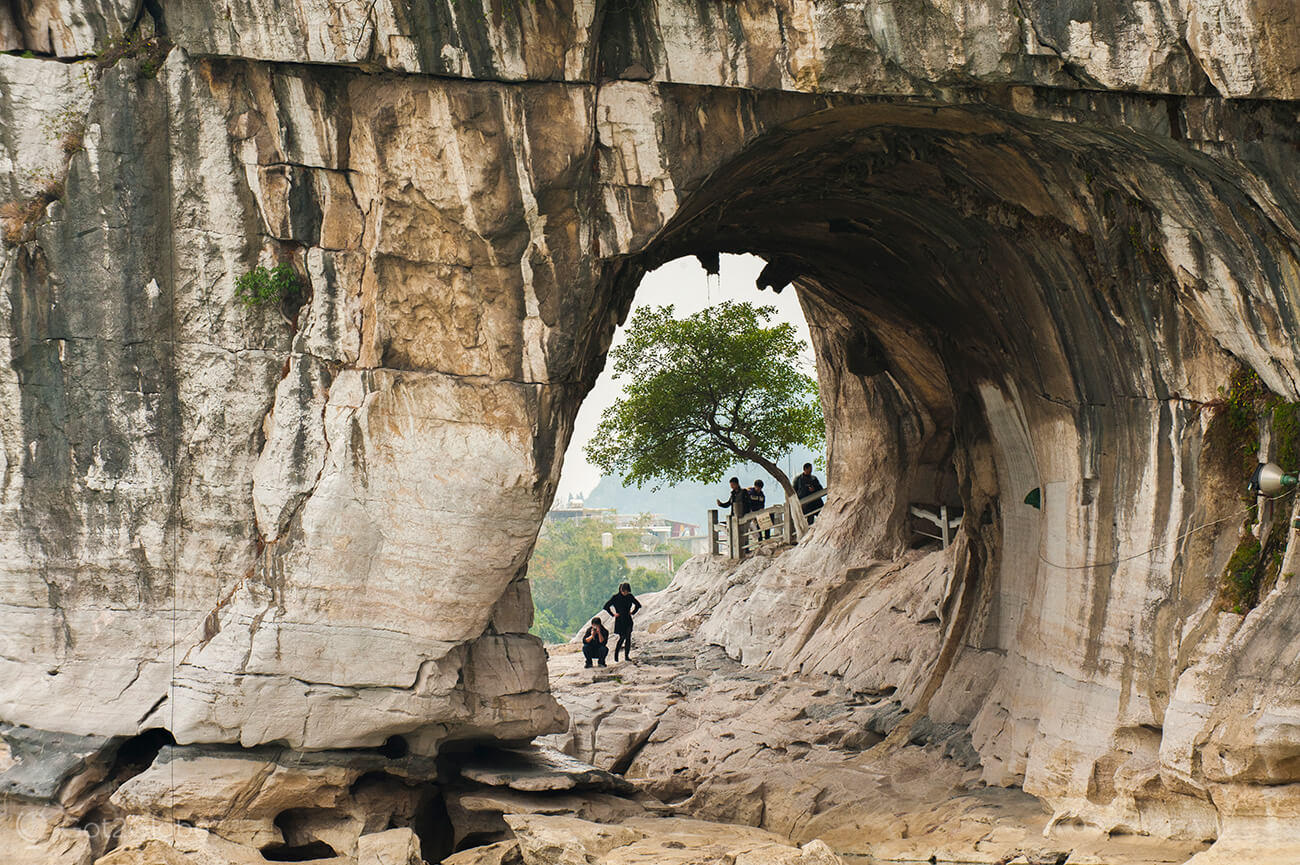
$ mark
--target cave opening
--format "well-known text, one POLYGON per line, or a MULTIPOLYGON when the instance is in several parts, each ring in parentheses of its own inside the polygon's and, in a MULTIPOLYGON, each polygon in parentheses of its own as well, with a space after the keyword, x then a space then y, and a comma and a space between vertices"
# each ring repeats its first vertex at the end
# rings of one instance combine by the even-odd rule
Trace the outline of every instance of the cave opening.
MULTIPOLYGON (((1226 269, 1277 269, 1291 242, 1272 231, 1243 229, 1267 224, 1259 201, 1206 158, 1155 134, 1024 116, 989 105, 921 105, 879 101, 837 105, 775 125, 714 159, 708 139, 681 132, 672 216, 633 253, 609 265, 606 298, 612 317, 623 320, 645 275, 677 259, 749 254, 765 261, 767 283, 792 281, 810 327, 827 430, 827 470, 837 489, 813 537, 825 556, 814 563, 824 573, 901 560, 917 542, 914 504, 946 507, 961 521, 942 572, 941 649, 911 673, 918 681, 891 681, 908 709, 972 729, 996 728, 1007 713, 1036 711, 999 692, 1000 666, 981 660, 981 651, 1008 652, 1029 634, 1036 650, 1064 658, 1082 681, 1132 652, 1104 619, 1110 595, 1145 585, 1171 599, 1159 616, 1191 616, 1211 598, 1226 555, 1220 543, 1187 541, 1190 528, 1229 517, 1237 497, 1217 494, 1240 484, 1201 458, 1206 402, 1246 356, 1279 394, 1288 388, 1266 357, 1286 340, 1266 286, 1251 287, 1242 302, 1215 281, 1226 269), (1241 215, 1234 225, 1205 221, 1205 213, 1226 213, 1222 202, 1241 215)), ((753 617, 714 633, 735 633, 735 655, 778 658, 788 630, 765 622, 760 607, 737 602, 716 615, 753 617)), ((1025 757, 988 760, 984 774, 991 783, 1025 784, 1025 757)), ((671 91, 664 100, 688 117, 714 107, 683 91, 671 91)), ((1142 688, 1167 696, 1170 686, 1152 662, 1142 688)), ((588 349, 597 361, 607 349, 613 326, 588 349)), ((1132 628, 1155 630, 1152 611, 1132 628)))
MULTIPOLYGON (((816 380, 816 364, 809 328, 796 291, 782 292, 789 284, 787 280, 773 286, 772 265, 757 256, 703 251, 662 263, 639 280, 633 301, 611 343, 611 350, 625 341, 629 324, 639 310, 672 306, 677 318, 709 312, 726 302, 745 302, 774 309, 770 325, 789 325, 802 348, 795 364, 796 369, 816 380), (757 291, 756 286, 766 283, 775 291, 757 291)), ((602 477, 599 468, 588 461, 583 449, 595 436, 604 410, 618 398, 627 379, 617 379, 608 362, 580 407, 565 459, 557 496, 558 502, 581 501, 592 509, 624 506, 631 500, 649 503, 646 509, 684 522, 699 523, 712 498, 724 493, 727 476, 738 473, 747 487, 764 469, 739 457, 713 480, 675 483, 651 482, 639 487, 619 484, 619 477, 602 477)), ((824 454, 797 445, 781 452, 765 454, 791 479, 806 460, 812 460, 820 471, 824 454)), ((767 474, 769 484, 778 478, 767 474)))
MULTIPOLYGON (((994 111, 879 104, 829 108, 760 137, 688 188, 676 215, 615 278, 614 303, 624 304, 645 273, 683 256, 750 255, 766 261, 759 284, 793 282, 812 334, 827 427, 828 471, 850 494, 836 504, 843 541, 886 558, 919 541, 914 503, 948 507, 989 550, 1004 546, 1003 528, 1017 533, 1016 548, 1037 548, 1037 514, 1021 504, 1045 480, 1077 486, 1080 506, 1135 492, 1116 480, 1111 438, 1136 419, 1123 401, 1138 393, 1175 404, 1187 387, 1186 372, 1165 361, 1184 349, 1222 351, 1171 325, 1181 313, 1178 278, 1158 246, 1179 214, 1145 185, 1158 173, 1175 175, 1179 189, 1222 180, 1194 177, 1202 166, 1141 135, 1105 135, 1061 124, 1014 121, 994 111), (1063 427, 1051 449, 1040 433, 1052 425, 1063 427)), ((1090 547, 1117 543, 1114 534, 1084 539, 1090 547)))
MULTIPOLYGON (((635 594, 663 589, 674 570, 694 554, 725 547, 729 507, 718 504, 730 497, 729 478, 737 478, 749 510, 784 509, 788 490, 808 463, 820 483, 833 484, 824 463, 824 422, 820 414, 813 341, 797 293, 771 264, 756 256, 710 253, 706 250, 659 264, 641 278, 608 349, 611 355, 579 409, 567 449, 557 494, 530 561, 529 574, 536 617, 532 632, 550 643, 563 642, 582 627, 626 579, 635 594), (654 405, 637 404, 655 419, 646 423, 668 431, 667 438, 639 436, 648 450, 672 450, 671 471, 682 466, 681 477, 628 478, 623 466, 611 470, 587 449, 616 435, 602 425, 639 384, 654 379, 654 405), (616 373, 618 346, 643 341, 648 368, 616 373), (668 308, 675 324, 646 343, 646 325, 662 329, 668 308), (659 353, 659 337, 669 339, 675 350, 659 353), (679 394, 691 408, 677 413, 679 394), (737 451, 739 446, 758 452, 751 457, 737 451)), ((780 527, 763 530, 745 526, 745 542, 770 549, 786 541, 780 527)), ((787 513, 758 515, 772 525, 784 524, 787 513)), ((667 463, 658 452, 646 462, 667 463)))

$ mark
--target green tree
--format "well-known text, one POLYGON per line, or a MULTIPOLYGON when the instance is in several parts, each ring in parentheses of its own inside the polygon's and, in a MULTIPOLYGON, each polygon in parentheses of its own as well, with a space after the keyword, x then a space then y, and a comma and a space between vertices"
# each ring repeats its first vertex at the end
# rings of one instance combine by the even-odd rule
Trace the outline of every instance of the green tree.
POLYGON ((565 643, 577 629, 566 630, 561 622, 557 620, 550 610, 535 608, 534 624, 529 632, 539 637, 546 643, 551 644, 565 643))
POLYGON ((622 397, 604 411, 600 425, 585 451, 589 460, 608 474, 622 473, 625 483, 713 481, 739 460, 757 463, 782 485, 787 495, 793 495, 792 482, 774 461, 797 444, 818 451, 823 447, 825 431, 816 380, 800 370, 799 356, 804 347, 790 323, 771 324, 776 308, 741 302, 726 302, 683 319, 675 319, 672 306, 639 309, 628 326, 626 342, 611 352, 615 378, 625 382, 622 397))
POLYGON ((641 569, 629 569, 621 553, 638 549, 639 533, 617 532, 613 520, 567 520, 548 523, 535 548, 528 570, 535 610, 534 623, 530 631, 547 642, 563 642, 579 630, 586 621, 600 613, 601 605, 614 593, 621 582, 631 582, 634 593, 657 591, 667 585, 668 575, 641 569), (615 541, 613 549, 602 548, 601 535, 606 532, 613 534, 615 541))

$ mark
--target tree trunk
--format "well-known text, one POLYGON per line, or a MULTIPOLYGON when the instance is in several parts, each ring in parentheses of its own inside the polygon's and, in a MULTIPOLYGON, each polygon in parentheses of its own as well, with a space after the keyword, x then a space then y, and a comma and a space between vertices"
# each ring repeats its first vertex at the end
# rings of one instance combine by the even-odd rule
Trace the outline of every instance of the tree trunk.
POLYGON ((787 499, 795 494, 792 483, 788 477, 777 465, 758 454, 750 451, 737 451, 739 455, 759 465, 776 480, 783 488, 787 499))

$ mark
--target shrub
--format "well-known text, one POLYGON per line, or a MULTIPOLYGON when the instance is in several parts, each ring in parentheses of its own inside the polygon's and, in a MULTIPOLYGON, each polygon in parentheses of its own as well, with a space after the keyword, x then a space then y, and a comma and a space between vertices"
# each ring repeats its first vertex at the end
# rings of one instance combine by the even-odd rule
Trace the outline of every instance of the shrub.
POLYGON ((58 143, 65 156, 70 156, 84 149, 84 139, 87 123, 86 110, 78 105, 70 105, 44 118, 41 125, 48 140, 58 143))
POLYGON ((1276 461, 1290 472, 1300 467, 1300 403, 1295 403, 1278 401, 1273 409, 1272 428, 1275 444, 1276 461))
POLYGON ((16 246, 34 239, 35 228, 45 214, 48 204, 62 196, 63 192, 63 183, 56 179, 46 179, 41 188, 35 195, 25 200, 7 202, 0 206, 0 235, 5 245, 16 246))
POLYGON ((235 299, 244 306, 251 308, 282 304, 293 300, 298 296, 300 288, 299 277, 290 264, 283 263, 269 270, 263 266, 259 266, 239 277, 236 281, 235 299))
POLYGON ((164 37, 156 35, 146 36, 138 30, 118 38, 111 38, 105 42, 94 58, 99 69, 108 69, 124 58, 136 58, 140 60, 139 72, 142 77, 151 78, 156 76, 172 46, 171 42, 164 37))

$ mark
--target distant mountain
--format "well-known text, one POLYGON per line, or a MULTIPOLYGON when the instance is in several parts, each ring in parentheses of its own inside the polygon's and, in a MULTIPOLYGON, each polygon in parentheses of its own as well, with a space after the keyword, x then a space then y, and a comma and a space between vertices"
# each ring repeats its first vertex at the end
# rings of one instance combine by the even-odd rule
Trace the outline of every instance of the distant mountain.
MULTIPOLYGON (((648 485, 641 489, 631 486, 624 486, 617 476, 604 476, 586 499, 585 506, 591 508, 615 508, 623 514, 656 513, 674 520, 700 525, 704 525, 707 510, 716 507, 716 500, 728 496, 726 479, 734 475, 740 478, 743 486, 750 486, 757 477, 763 479, 768 489, 768 504, 774 504, 776 500, 770 491, 776 483, 761 468, 753 464, 741 464, 728 469, 715 484, 684 483, 651 491, 648 485)), ((791 476, 799 471, 805 462, 819 463, 809 451, 796 451, 790 455, 791 476)), ((785 469, 787 461, 782 459, 780 465, 785 469)), ((824 472, 818 471, 824 482, 824 472)))

